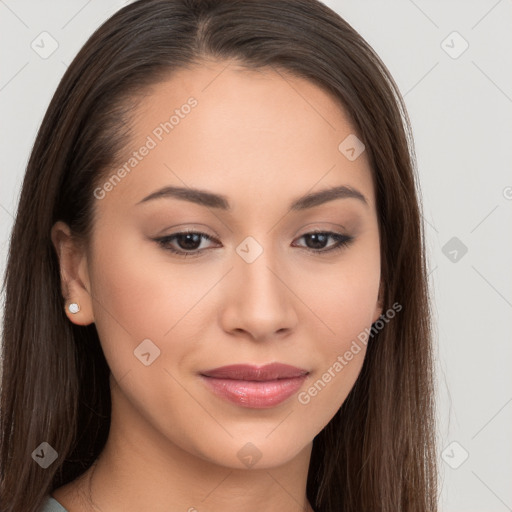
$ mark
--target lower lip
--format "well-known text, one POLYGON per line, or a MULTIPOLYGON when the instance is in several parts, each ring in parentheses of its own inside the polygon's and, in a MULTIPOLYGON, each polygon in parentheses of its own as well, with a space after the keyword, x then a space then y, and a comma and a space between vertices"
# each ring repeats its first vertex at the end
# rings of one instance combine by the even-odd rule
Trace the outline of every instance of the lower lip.
POLYGON ((255 408, 269 408, 280 404, 299 390, 306 378, 306 375, 297 377, 266 381, 249 381, 220 378, 207 377, 202 375, 201 377, 208 387, 217 395, 242 407, 255 408))

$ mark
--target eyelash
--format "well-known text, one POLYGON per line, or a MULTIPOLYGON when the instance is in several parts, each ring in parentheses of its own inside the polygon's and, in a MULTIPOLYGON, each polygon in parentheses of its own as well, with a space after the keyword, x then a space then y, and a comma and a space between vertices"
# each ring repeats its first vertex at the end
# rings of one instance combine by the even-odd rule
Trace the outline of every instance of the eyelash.
MULTIPOLYGON (((172 240, 182 235, 192 234, 193 235, 199 235, 204 239, 211 241, 215 241, 214 238, 205 233, 194 231, 183 231, 159 238, 154 239, 161 247, 170 252, 183 257, 193 257, 198 256, 207 249, 204 249, 189 251, 178 250, 173 248, 169 245, 172 240)), ((307 233, 298 238, 302 238, 309 235, 320 234, 326 235, 336 240, 336 244, 328 249, 313 249, 306 247, 304 247, 307 251, 316 254, 321 254, 337 252, 349 246, 353 242, 354 237, 340 234, 340 233, 328 231, 315 230, 307 233)))

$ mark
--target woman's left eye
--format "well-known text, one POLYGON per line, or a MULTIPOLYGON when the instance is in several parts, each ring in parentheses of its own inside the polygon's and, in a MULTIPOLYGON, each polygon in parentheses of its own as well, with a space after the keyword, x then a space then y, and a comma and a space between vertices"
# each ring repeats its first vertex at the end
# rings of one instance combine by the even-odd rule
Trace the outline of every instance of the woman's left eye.
MULTIPOLYGON (((216 240, 205 233, 189 231, 191 232, 182 232, 155 239, 164 249, 181 256, 196 256, 201 254, 206 248, 201 246, 202 240, 216 242, 216 240), (172 245, 174 242, 178 247, 172 245)), ((316 231, 307 233, 298 238, 307 240, 305 249, 314 253, 325 253, 342 249, 347 246, 353 241, 354 237, 334 232, 324 231, 316 231), (335 241, 330 247, 327 243, 331 239, 335 241)))
POLYGON ((302 235, 299 239, 303 238, 311 242, 313 247, 309 246, 305 249, 318 253, 324 253, 343 249, 349 245, 353 241, 354 237, 334 232, 315 231, 302 235), (325 248, 326 243, 329 239, 333 239, 336 242, 325 248))

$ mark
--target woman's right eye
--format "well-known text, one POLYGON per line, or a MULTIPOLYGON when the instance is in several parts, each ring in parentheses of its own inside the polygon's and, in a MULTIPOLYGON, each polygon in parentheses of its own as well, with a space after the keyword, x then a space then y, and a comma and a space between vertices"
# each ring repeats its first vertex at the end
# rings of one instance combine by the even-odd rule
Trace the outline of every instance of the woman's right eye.
POLYGON ((196 256, 202 253, 206 248, 200 248, 202 240, 215 241, 212 237, 204 233, 192 231, 186 231, 155 239, 165 250, 168 250, 175 254, 182 256, 196 256), (175 248, 177 244, 179 248, 175 248))

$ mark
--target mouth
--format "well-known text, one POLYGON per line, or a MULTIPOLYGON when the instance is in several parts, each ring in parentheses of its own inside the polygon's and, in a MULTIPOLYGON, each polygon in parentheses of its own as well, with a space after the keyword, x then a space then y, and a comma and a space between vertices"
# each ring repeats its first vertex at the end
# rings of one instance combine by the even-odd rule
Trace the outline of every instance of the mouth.
POLYGON ((254 408, 269 408, 280 404, 299 390, 309 374, 307 370, 289 365, 278 363, 272 363, 261 367, 245 364, 230 365, 200 372, 201 378, 211 392, 222 398, 243 407, 254 408))

